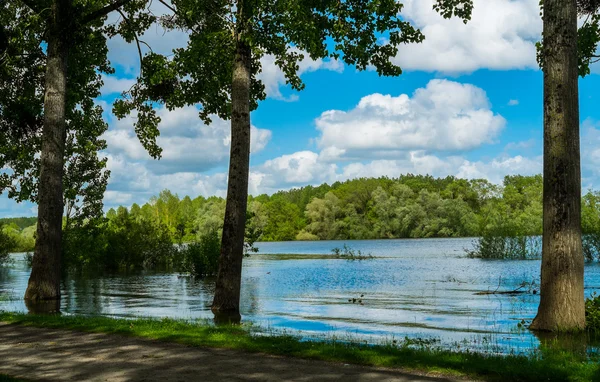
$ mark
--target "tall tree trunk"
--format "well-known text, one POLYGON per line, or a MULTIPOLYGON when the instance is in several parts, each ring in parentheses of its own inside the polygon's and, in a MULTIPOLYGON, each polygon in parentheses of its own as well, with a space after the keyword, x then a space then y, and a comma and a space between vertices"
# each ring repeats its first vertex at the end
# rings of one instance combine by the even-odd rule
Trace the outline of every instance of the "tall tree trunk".
POLYGON ((543 40, 544 99, 544 177, 543 200, 543 248, 541 271, 540 303, 537 315, 530 326, 533 330, 556 331, 579 331, 585 327, 584 285, 584 263, 581 238, 581 188, 578 86, 577 29, 577 0, 544 0, 543 19, 544 23, 543 40))
POLYGON ((245 42, 238 39, 232 79, 232 88, 231 147, 226 206, 222 237, 218 276, 212 310, 217 321, 239 322, 241 318, 239 309, 244 239, 248 191, 249 164, 250 158, 250 134, 251 130, 249 98, 250 94, 250 70, 251 52, 250 48, 245 42))
POLYGON ((62 246, 63 186, 64 156, 66 133, 65 113, 68 45, 68 27, 70 0, 54 0, 51 9, 51 20, 49 26, 45 83, 44 116, 40 175, 38 189, 38 213, 37 236, 31 274, 25 296, 25 300, 60 300, 61 252, 62 246))

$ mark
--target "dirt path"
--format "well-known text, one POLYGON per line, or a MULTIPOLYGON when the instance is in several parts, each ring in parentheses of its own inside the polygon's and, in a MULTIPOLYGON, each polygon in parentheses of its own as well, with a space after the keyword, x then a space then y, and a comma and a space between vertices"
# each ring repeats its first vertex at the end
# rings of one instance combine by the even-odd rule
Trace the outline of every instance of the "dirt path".
POLYGON ((399 371, 281 357, 219 349, 192 348, 180 345, 114 335, 84 333, 64 330, 43 329, 0 323, 0 374, 35 380, 70 381, 280 381, 412 381, 446 381, 450 380, 404 373, 399 371))

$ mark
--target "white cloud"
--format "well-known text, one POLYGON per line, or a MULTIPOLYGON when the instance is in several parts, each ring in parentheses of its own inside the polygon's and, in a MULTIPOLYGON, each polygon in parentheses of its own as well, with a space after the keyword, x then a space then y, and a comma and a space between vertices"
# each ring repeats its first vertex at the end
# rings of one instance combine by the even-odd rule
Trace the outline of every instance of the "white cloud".
POLYGON ((455 151, 472 149, 493 142, 505 125, 505 119, 499 115, 494 114, 484 91, 472 85, 443 80, 431 80, 425 88, 416 89, 412 98, 405 94, 395 97, 390 95, 374 94, 362 98, 356 107, 349 111, 332 110, 324 112, 316 121, 316 125, 321 134, 317 141, 318 145, 323 151, 323 157, 331 160, 340 157, 350 158, 371 157, 395 157, 399 150, 422 150, 455 151))
POLYGON ((335 164, 325 163, 319 160, 319 155, 311 151, 301 151, 291 154, 282 156, 268 160, 262 165, 252 171, 258 174, 256 176, 262 186, 267 187, 275 187, 280 184, 289 185, 301 185, 316 182, 321 182, 328 181, 334 177, 337 166, 335 164))
MULTIPOLYGON (((231 137, 230 128, 230 122, 221 119, 213 115, 211 125, 204 124, 198 117, 198 109, 194 107, 186 107, 172 112, 161 106, 156 112, 161 119, 160 130, 161 134, 157 139, 158 145, 163 149, 162 158, 158 161, 152 160, 140 143, 132 128, 135 115, 114 123, 111 128, 104 136, 107 142, 109 154, 120 155, 128 160, 145 161, 150 170, 157 173, 202 172, 224 164, 228 161, 231 137)), ((271 137, 271 131, 252 126, 251 135, 251 150, 254 154, 264 149, 271 137)))
MULTIPOLYGON (((281 92, 281 87, 286 86, 286 82, 285 75, 276 64, 275 56, 271 55, 266 55, 261 58, 261 63, 262 71, 258 74, 258 78, 262 81, 265 86, 265 90, 268 97, 285 101, 292 102, 298 100, 298 94, 293 94, 285 98, 281 92)), ((323 59, 312 60, 306 53, 303 53, 305 58, 297 64, 299 65, 298 73, 300 76, 304 73, 313 72, 319 70, 325 70, 337 72, 339 73, 343 71, 344 67, 340 61, 332 59, 323 60, 323 59)), ((297 48, 295 51, 300 52, 297 48)))
POLYGON ((135 79, 125 78, 120 78, 114 75, 104 75, 103 73, 102 77, 103 85, 100 90, 100 93, 104 96, 117 93, 119 94, 130 89, 134 85, 136 81, 135 79))
POLYGON ((462 163, 458 170, 454 175, 458 177, 471 179, 476 178, 483 178, 495 183, 501 183, 504 176, 509 175, 532 175, 542 173, 542 166, 543 156, 538 156, 533 158, 529 158, 518 155, 513 157, 507 156, 503 156, 494 159, 488 162, 480 161, 473 162, 466 160, 462 163))
POLYGON ((400 47, 395 63, 408 70, 439 71, 449 73, 471 72, 483 68, 500 70, 515 69, 537 69, 535 42, 540 40, 542 27, 538 0, 475 0, 472 18, 466 25, 457 18, 445 19, 433 10, 433 0, 405 0, 402 16, 421 29, 426 38, 421 44, 410 44, 400 47))
POLYGON ((443 177, 450 175, 469 179, 483 178, 495 183, 501 183, 504 176, 516 174, 531 175, 541 173, 542 169, 542 156, 529 158, 519 155, 514 156, 502 155, 487 161, 471 161, 462 156, 442 156, 427 154, 422 151, 413 151, 405 152, 400 159, 379 159, 367 161, 349 163, 342 167, 325 161, 317 153, 309 151, 302 151, 273 159, 251 169, 250 180, 250 194, 272 193, 278 190, 307 185, 317 185, 325 182, 329 183, 362 177, 378 177, 382 176, 397 177, 402 174, 410 173, 443 177))
POLYGON ((508 106, 515 106, 519 105, 519 100, 517 99, 510 99, 508 103, 508 106))

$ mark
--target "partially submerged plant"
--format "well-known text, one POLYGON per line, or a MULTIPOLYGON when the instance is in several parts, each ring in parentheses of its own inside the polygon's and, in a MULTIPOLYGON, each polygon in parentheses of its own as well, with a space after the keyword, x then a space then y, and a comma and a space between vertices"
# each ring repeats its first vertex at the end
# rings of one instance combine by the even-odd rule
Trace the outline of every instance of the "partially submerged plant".
POLYGON ((356 260, 371 259, 375 257, 370 253, 363 254, 361 250, 355 250, 351 248, 344 244, 342 249, 336 247, 332 249, 332 252, 335 257, 340 258, 351 260, 356 260))

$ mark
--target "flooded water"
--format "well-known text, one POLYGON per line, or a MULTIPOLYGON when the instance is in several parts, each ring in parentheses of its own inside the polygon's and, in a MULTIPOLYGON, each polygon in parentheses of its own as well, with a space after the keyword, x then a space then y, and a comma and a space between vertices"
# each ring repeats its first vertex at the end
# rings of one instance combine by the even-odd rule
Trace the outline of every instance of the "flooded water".
MULTIPOLYGON (((440 340, 442 345, 459 346, 494 352, 525 352, 538 346, 538 339, 527 330, 519 329, 518 324, 535 316, 540 295, 532 293, 539 285, 540 261, 494 261, 465 258, 465 250, 472 247, 474 239, 416 239, 407 240, 333 241, 258 243, 260 254, 252 256, 244 261, 241 313, 244 321, 251 321, 265 328, 364 340, 371 342, 408 337, 440 340), (345 245, 373 255, 373 259, 361 260, 336 259, 331 256, 331 249, 345 245), (527 293, 515 295, 475 294, 482 291, 507 291, 519 288, 527 293)), ((66 313, 95 314, 123 317, 213 318, 210 309, 215 281, 198 281, 176 274, 146 273, 103 277, 75 277, 65 280, 61 310, 66 313)), ((18 261, 0 272, 0 310, 27 311, 22 299, 30 271, 19 255, 15 255, 18 261)), ((586 264, 585 287, 586 296, 600 289, 600 264, 586 264)))

